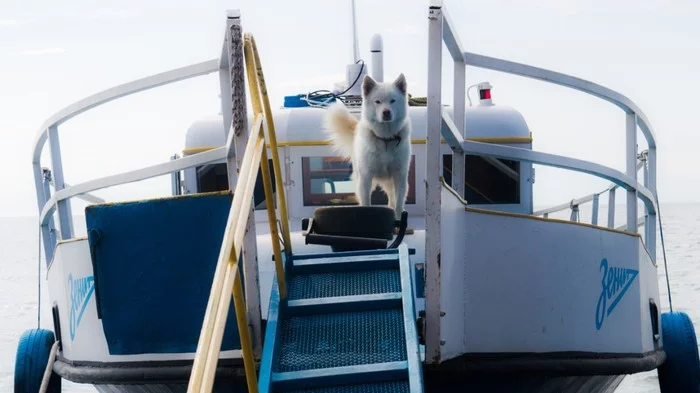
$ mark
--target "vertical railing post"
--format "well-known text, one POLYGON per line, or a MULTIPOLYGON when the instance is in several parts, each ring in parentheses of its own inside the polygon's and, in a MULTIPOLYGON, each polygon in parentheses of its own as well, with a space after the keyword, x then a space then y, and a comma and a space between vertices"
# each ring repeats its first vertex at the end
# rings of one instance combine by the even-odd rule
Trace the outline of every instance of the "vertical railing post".
POLYGON ((577 205, 572 204, 571 206, 570 221, 575 222, 579 222, 579 206, 577 205))
MULTIPOLYGON (((231 103, 222 103, 222 110, 230 108, 231 112, 231 129, 225 131, 234 133, 233 137, 235 142, 235 157, 229 157, 227 163, 229 178, 229 189, 234 190, 237 176, 231 176, 240 170, 246 146, 249 141, 249 131, 247 125, 247 110, 245 88, 245 73, 243 47, 243 36, 239 10, 227 11, 226 34, 228 64, 228 89, 222 87, 221 95, 222 101, 227 100, 231 103)), ((260 296, 256 230, 255 225, 254 202, 250 206, 251 211, 248 217, 243 245, 243 270, 245 282, 245 303, 253 341, 253 351, 256 359, 260 359, 262 348, 262 336, 260 296)), ((228 118, 224 117, 224 122, 228 121, 228 118)), ((266 161, 260 165, 267 165, 266 161)))
POLYGON ((608 213, 608 225, 607 223, 608 228, 615 228, 614 224, 615 220, 615 196, 616 188, 612 188, 609 190, 608 213))
MULTIPOLYGON (((637 181, 637 136, 636 113, 626 113, 626 173, 633 181, 637 181)), ((627 231, 635 233, 638 231, 637 224, 638 217, 637 200, 637 190, 635 189, 627 191, 627 199, 626 203, 627 207, 627 231)))
POLYGON ((440 302, 440 268, 441 248, 440 241, 441 219, 441 184, 439 179, 441 166, 440 153, 442 110, 441 96, 442 56, 442 31, 443 27, 442 0, 432 0, 429 7, 428 52, 427 114, 427 131, 425 184, 426 188, 425 217, 426 222, 425 245, 426 302, 425 311, 425 363, 436 363, 440 361, 440 322, 441 317, 440 302))
MULTIPOLYGON (((465 137, 465 102, 466 68, 464 60, 454 60, 453 119, 455 124, 460 133, 465 137)), ((452 187, 460 196, 465 197, 465 154, 453 151, 452 168, 452 187)))
MULTIPOLYGON (((56 125, 51 125, 48 130, 48 139, 50 147, 52 172, 54 183, 54 189, 57 192, 65 188, 59 138, 58 133, 58 129, 56 125)), ((61 239, 69 239, 73 237, 72 217, 70 200, 66 199, 57 202, 57 208, 59 221, 60 235, 61 239)))
POLYGON ((593 197, 592 206, 592 213, 591 224, 594 225, 598 225, 599 205, 599 194, 595 194, 593 197))
MULTIPOLYGON (((658 205, 656 182, 656 176, 657 170, 656 166, 657 158, 657 154, 656 145, 648 149, 647 165, 648 167, 646 188, 651 192, 654 199, 658 205)), ((654 261, 656 261, 656 234, 657 230, 656 227, 657 211, 649 211, 647 219, 645 220, 646 234, 645 244, 646 244, 648 250, 654 261)))
MULTIPOLYGON (((638 154, 638 165, 641 165, 643 186, 648 189, 648 178, 647 157, 647 153, 648 152, 644 151, 638 154)), ((649 226, 647 222, 649 219, 649 211, 645 205, 643 214, 644 218, 644 244, 648 246, 647 241, 649 238, 649 226)))
MULTIPOLYGON (((180 171, 176 171, 171 173, 171 192, 172 196, 181 195, 181 178, 180 171)), ((178 154, 175 154, 169 158, 172 160, 176 160, 180 158, 178 154)))
MULTIPOLYGON (((35 180, 38 208, 40 214, 46 203, 51 197, 51 191, 50 187, 51 177, 51 171, 47 168, 41 168, 39 163, 34 163, 35 180)), ((53 257, 53 252, 57 242, 56 237, 56 233, 53 220, 53 214, 46 216, 45 222, 40 222, 42 242, 44 248, 46 264, 49 264, 53 257)))
MULTIPOLYGON (((46 199, 47 200, 51 198, 51 188, 50 186, 52 179, 51 171, 47 168, 43 168, 43 189, 46 199)), ((47 220, 46 225, 48 229, 48 235, 47 240, 51 246, 51 247, 55 247, 57 243, 56 234, 55 228, 53 220, 53 214, 51 214, 47 220)), ((47 264, 50 260, 47 257, 47 264)))

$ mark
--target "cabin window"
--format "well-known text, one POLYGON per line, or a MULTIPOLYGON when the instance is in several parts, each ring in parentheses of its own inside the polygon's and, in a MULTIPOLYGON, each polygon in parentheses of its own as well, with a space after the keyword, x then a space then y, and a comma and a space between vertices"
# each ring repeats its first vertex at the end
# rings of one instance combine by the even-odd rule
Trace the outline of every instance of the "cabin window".
MULTIPOLYGON (((218 163, 216 164, 210 164, 197 167, 197 188, 198 192, 203 193, 229 190, 228 181, 227 167, 226 163, 218 163)), ((262 171, 258 169, 257 177, 254 190, 254 200, 255 210, 265 210, 266 208, 263 182, 262 179, 262 171)), ((270 170, 273 192, 276 192, 275 177, 273 166, 272 159, 268 160, 270 170)))
POLYGON ((197 175, 197 186, 198 192, 203 193, 219 191, 228 189, 227 168, 226 164, 209 164, 207 165, 199 166, 196 171, 197 175))
MULTIPOLYGON (((511 160, 496 159, 504 166, 497 166, 483 158, 478 156, 469 155, 465 156, 465 192, 464 199, 470 204, 520 204, 520 162, 511 160)), ((448 185, 452 186, 452 154, 443 155, 443 177, 448 185)))
MULTIPOLYGON (((302 157, 303 202, 305 206, 338 205, 357 205, 355 194, 355 182, 351 179, 352 169, 351 163, 342 157, 328 156, 321 156, 317 157, 302 157)), ((415 204, 415 157, 412 155, 409 171, 409 187, 406 200, 406 204, 415 204)), ((371 194, 371 204, 376 205, 388 205, 388 199, 385 193, 377 187, 371 194)))

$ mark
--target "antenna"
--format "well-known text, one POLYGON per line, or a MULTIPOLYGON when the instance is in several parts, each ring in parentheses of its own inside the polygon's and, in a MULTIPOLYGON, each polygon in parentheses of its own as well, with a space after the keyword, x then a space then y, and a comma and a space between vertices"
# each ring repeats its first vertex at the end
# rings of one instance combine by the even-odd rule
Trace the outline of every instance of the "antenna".
POLYGON ((352 22, 353 47, 353 54, 354 62, 357 63, 360 59, 357 33, 356 14, 355 4, 355 0, 351 0, 352 22))
POLYGON ((364 63, 358 64, 361 60, 359 52, 357 33, 356 15, 355 8, 355 0, 351 0, 352 24, 353 46, 353 63, 346 66, 346 75, 345 88, 344 92, 349 96, 360 96, 361 94, 362 79, 363 75, 367 74, 367 68, 364 63))

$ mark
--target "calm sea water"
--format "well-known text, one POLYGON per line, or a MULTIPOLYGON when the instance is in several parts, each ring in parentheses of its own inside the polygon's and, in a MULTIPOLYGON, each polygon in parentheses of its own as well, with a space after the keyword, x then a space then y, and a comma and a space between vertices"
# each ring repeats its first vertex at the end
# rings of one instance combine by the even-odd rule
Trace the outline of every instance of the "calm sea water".
MULTIPOLYGON (((0 218, 0 322, 0 392, 12 392, 15 351, 19 337, 25 329, 37 327, 38 296, 37 286, 38 234, 37 218, 0 218)), ((700 204, 662 206, 662 214, 674 309, 689 312, 700 332, 700 204)), ((650 393, 659 392, 656 371, 628 376, 616 392, 622 393, 650 393)), ((48 297, 46 285, 42 280, 41 327, 52 329, 51 315, 46 301, 48 297)), ((659 243, 659 279, 663 312, 668 309, 668 295, 666 290, 660 242, 659 243)), ((95 392, 94 388, 84 385, 77 385, 64 381, 64 392, 70 393, 85 392, 95 392)), ((76 220, 76 234, 85 231, 81 220, 76 220)), ((589 219, 590 213, 585 210, 581 212, 583 219, 589 219)), ((618 221, 624 217, 624 210, 618 209, 620 214, 616 214, 618 221)), ((600 217, 607 217, 602 210, 600 217)))

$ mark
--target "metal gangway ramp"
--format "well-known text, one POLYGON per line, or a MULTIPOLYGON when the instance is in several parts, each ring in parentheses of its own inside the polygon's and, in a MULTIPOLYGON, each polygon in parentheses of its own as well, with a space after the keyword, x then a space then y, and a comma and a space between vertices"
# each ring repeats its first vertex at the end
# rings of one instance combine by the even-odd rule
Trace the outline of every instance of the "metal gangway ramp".
POLYGON ((233 297, 240 335, 248 392, 423 392, 422 375, 407 246, 403 243, 396 248, 316 254, 293 254, 291 247, 288 220, 274 125, 261 65, 253 37, 241 32, 239 18, 229 18, 227 40, 232 98, 232 127, 245 122, 245 92, 243 78, 243 60, 255 118, 244 145, 240 143, 241 130, 232 129, 227 139, 229 173, 238 171, 232 201, 188 387, 188 393, 212 392, 228 310, 233 297), (239 272, 239 261, 244 247, 246 227, 250 218, 252 196, 259 167, 261 169, 276 267, 258 376, 242 284, 239 272), (260 162, 268 162, 266 143, 270 146, 275 174, 281 229, 281 240, 269 168, 260 162), (236 144, 246 151, 236 164, 234 150, 236 144))

